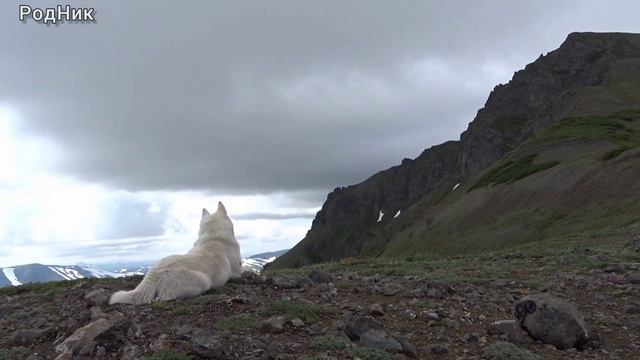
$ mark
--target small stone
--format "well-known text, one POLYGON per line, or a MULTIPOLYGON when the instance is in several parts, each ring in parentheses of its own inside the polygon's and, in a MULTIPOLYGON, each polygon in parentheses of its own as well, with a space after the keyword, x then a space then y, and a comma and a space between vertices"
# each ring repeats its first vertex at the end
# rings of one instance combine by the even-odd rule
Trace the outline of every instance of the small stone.
POLYGON ((513 320, 501 320, 493 322, 489 327, 488 332, 491 335, 499 335, 506 334, 516 323, 517 325, 517 321, 513 320))
POLYGON ((102 309, 100 306, 92 306, 89 310, 91 315, 90 316, 92 320, 94 320, 107 317, 107 315, 102 309))
POLYGON ((47 332, 46 330, 36 329, 27 329, 25 330, 18 330, 14 335, 14 343, 18 345, 30 345, 35 343, 43 337, 47 332))
POLYGON ((418 358, 418 354, 416 348, 409 341, 406 337, 399 336, 395 336, 394 339, 402 346, 403 352, 406 355, 411 358, 418 358))
POLYGON ((305 325, 303 321, 300 319, 297 318, 292 320, 291 321, 292 326, 296 328, 303 327, 305 325))
POLYGON ((438 314, 434 312, 429 312, 431 313, 426 313, 424 316, 424 320, 431 321, 436 321, 436 322, 441 320, 439 315, 438 314))
POLYGON ((71 352, 69 351, 64 351, 55 358, 55 360, 72 360, 73 358, 73 356, 71 352))
POLYGON ((84 298, 90 305, 94 306, 98 306, 107 305, 109 301, 111 293, 107 290, 103 288, 97 289, 90 292, 85 295, 84 298))
POLYGON ((630 273, 632 274, 627 274, 627 278, 630 283, 636 285, 640 284, 640 273, 630 273))
POLYGON ((255 284, 263 282, 261 278, 260 280, 260 275, 253 271, 244 271, 239 278, 234 278, 229 280, 240 284, 255 284))
POLYGON ((224 301, 225 303, 229 305, 236 304, 249 304, 250 302, 249 298, 248 298, 244 296, 238 295, 239 296, 235 296, 224 301))
POLYGON ((130 344, 123 349, 123 354, 121 358, 121 360, 136 360, 140 358, 141 349, 138 345, 130 344))
POLYGON ((521 343, 530 342, 531 340, 526 331, 522 329, 519 323, 515 320, 501 320, 493 323, 489 326, 488 333, 491 335, 504 336, 509 341, 515 343, 521 343))
POLYGON ((270 318, 266 320, 262 323, 262 331, 268 333, 280 333, 284 331, 284 326, 286 322, 286 318, 282 316, 276 316, 270 318))
POLYGON ((376 303, 372 305, 371 306, 369 310, 369 314, 373 316, 384 316, 385 314, 385 312, 382 305, 380 303, 376 303))
POLYGON ((102 346, 98 346, 96 349, 95 356, 97 358, 101 358, 106 356, 106 348, 102 346))
POLYGON ((127 336, 130 338, 144 338, 144 334, 143 333, 142 328, 138 323, 134 323, 128 328, 127 332, 127 336))
POLYGON ((360 336, 359 343, 362 347, 374 348, 387 351, 388 352, 396 353, 404 351, 401 344, 396 340, 388 335, 387 332, 381 329, 373 329, 366 332, 360 336))
POLYGON ((293 277, 282 275, 274 275, 268 279, 268 282, 272 285, 280 288, 287 289, 300 287, 297 281, 293 277))
POLYGON ((610 273, 623 274, 625 271, 624 267, 620 264, 611 264, 607 266, 604 269, 605 272, 610 273))
POLYGON ((405 316, 410 319, 416 319, 417 317, 416 313, 409 309, 406 309, 404 312, 405 316))
POLYGON ((436 355, 440 355, 447 354, 449 351, 448 347, 438 344, 432 344, 434 345, 429 345, 428 348, 429 353, 436 355))
POLYGON ((354 341, 359 340, 361 336, 365 333, 370 330, 381 330, 384 328, 382 324, 373 318, 369 316, 351 315, 346 318, 343 323, 343 327, 345 332, 350 339, 354 341))
POLYGON ((87 343, 78 351, 78 355, 83 356, 88 356, 92 354, 93 353, 96 346, 96 342, 95 341, 91 341, 87 343))
POLYGON ((640 304, 639 304, 633 303, 635 304, 630 304, 626 306, 625 305, 624 311, 625 313, 630 314, 640 314, 640 304))
POLYGON ((479 338, 477 334, 470 334, 466 337, 466 341, 469 343, 473 343, 478 342, 479 338))
POLYGON ((383 295, 388 297, 396 295, 398 293, 398 289, 395 288, 390 286, 385 286, 382 290, 383 295))
POLYGON ((614 284, 621 285, 627 284, 631 281, 626 277, 617 273, 614 272, 607 275, 607 281, 614 284))
POLYGON ((324 283, 329 283, 333 281, 333 279, 331 275, 325 272, 317 270, 313 270, 309 275, 309 277, 313 282, 317 284, 324 283))
POLYGON ((482 336, 478 338, 478 344, 481 346, 485 346, 488 342, 487 338, 484 336, 482 336))
POLYGON ((171 347, 171 345, 168 339, 168 335, 166 334, 161 334, 155 341, 151 343, 150 347, 152 351, 158 352, 172 348, 171 347))
POLYGON ((218 337, 212 332, 202 331, 197 334, 191 339, 192 341, 193 351, 199 355, 208 358, 214 359, 219 358, 223 355, 224 351, 224 347, 222 343, 218 337))

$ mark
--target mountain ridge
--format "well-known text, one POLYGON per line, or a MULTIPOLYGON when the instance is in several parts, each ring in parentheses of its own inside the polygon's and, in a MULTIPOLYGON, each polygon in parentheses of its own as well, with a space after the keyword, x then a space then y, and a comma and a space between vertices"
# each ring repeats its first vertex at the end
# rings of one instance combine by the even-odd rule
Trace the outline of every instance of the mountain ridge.
MULTIPOLYGON (((433 212, 453 188, 463 184, 459 192, 470 192, 469 183, 502 160, 516 153, 532 157, 530 161, 511 159, 521 166, 538 166, 537 161, 550 157, 554 147, 561 147, 560 140, 546 148, 526 142, 551 126, 573 117, 603 116, 640 108, 640 35, 625 33, 571 33, 558 49, 541 56, 523 69, 516 72, 509 83, 496 86, 490 94, 484 106, 458 139, 430 147, 413 160, 405 159, 401 164, 375 174, 359 184, 337 188, 329 194, 305 238, 290 251, 269 265, 275 268, 294 267, 353 256, 375 256, 385 254, 399 254, 408 234, 398 236, 409 227, 413 232, 433 236, 443 236, 444 229, 435 234, 432 224, 438 216, 424 217, 425 213, 433 212), (399 212, 397 225, 389 225, 391 214, 399 212), (381 221, 377 221, 380 213, 386 214, 381 221), (422 226, 432 230, 415 229, 422 226), (414 213, 405 211, 414 207, 414 213)), ((561 171, 568 163, 577 159, 577 155, 552 171, 561 171)), ((606 147, 603 143, 589 146, 606 147)), ((635 145, 631 144, 627 150, 633 150, 635 145)), ((637 131, 632 125, 629 131, 637 131)), ((470 200, 479 201, 473 195, 470 200)), ((586 167, 596 166, 590 163, 586 167)))

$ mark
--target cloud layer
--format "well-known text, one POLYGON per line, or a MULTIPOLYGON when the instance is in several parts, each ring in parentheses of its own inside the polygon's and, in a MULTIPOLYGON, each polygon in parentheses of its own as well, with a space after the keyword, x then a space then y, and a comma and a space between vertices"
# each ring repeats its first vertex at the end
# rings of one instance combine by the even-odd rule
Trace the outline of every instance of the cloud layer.
MULTIPOLYGON (((64 154, 56 169, 81 179, 129 190, 170 190, 203 189, 239 193, 323 189, 356 182, 402 158, 416 155, 425 147, 458 136, 496 82, 507 82, 512 72, 546 51, 557 47, 570 30, 597 29, 611 7, 540 2, 507 6, 502 2, 439 4, 421 1, 394 3, 371 1, 192 2, 182 5, 143 1, 122 3, 98 1, 86 3, 96 7, 98 23, 49 26, 4 19, 0 39, 4 45, 1 71, 0 97, 16 106, 23 117, 23 131, 52 139, 64 154)), ((620 16, 608 22, 622 29, 626 20, 620 16)), ((18 12, 8 4, 3 4, 3 15, 18 12)))

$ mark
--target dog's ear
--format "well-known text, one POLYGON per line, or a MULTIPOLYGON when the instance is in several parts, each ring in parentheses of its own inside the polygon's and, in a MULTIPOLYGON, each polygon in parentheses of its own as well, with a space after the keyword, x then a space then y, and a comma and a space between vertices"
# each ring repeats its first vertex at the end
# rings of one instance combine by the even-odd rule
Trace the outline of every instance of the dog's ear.
POLYGON ((218 206, 217 212, 222 214, 227 215, 227 212, 225 207, 222 202, 219 201, 218 206))
POLYGON ((203 208, 202 211, 202 218, 204 218, 206 216, 210 215, 206 208, 203 208))

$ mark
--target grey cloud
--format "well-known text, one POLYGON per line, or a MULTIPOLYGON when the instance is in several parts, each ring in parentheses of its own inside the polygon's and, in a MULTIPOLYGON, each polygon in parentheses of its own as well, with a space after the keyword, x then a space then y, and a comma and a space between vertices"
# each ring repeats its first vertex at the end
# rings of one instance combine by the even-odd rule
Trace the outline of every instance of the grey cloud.
MULTIPOLYGON (((1 4, 0 41, 3 55, 0 59, 0 102, 17 107, 22 117, 21 131, 51 139, 61 150, 57 171, 88 181, 128 190, 168 190, 199 189, 231 193, 320 192, 362 180, 376 171, 397 163, 404 157, 413 157, 429 146, 458 136, 496 83, 507 81, 511 73, 544 52, 557 47, 569 32, 579 30, 613 30, 640 31, 636 16, 639 9, 635 2, 618 2, 615 7, 601 2, 509 2, 496 1, 439 3, 423 1, 248 1, 134 2, 86 1, 74 5, 96 7, 98 23, 51 26, 17 22, 17 4, 5 1, 1 4)), ((54 6, 56 2, 42 0, 37 6, 54 6)), ((150 225, 143 233, 153 233, 159 230, 150 225)), ((141 204, 125 204, 129 207, 141 211, 141 204)))
POLYGON ((316 214, 309 212, 302 213, 287 213, 283 214, 275 213, 250 213, 235 215, 231 216, 235 220, 277 220, 300 219, 307 219, 314 218, 316 214))
POLYGON ((124 241, 115 241, 105 242, 98 244, 94 244, 87 246, 77 246, 64 249, 60 249, 55 252, 57 256, 71 257, 76 256, 86 256, 90 253, 92 258, 108 258, 120 255, 141 254, 139 255, 150 253, 155 250, 158 244, 162 243, 165 239, 161 237, 157 238, 131 239, 124 241))
POLYGON ((151 211, 152 204, 139 199, 133 195, 128 194, 120 195, 115 194, 111 196, 102 206, 102 213, 97 230, 96 238, 101 240, 108 239, 118 239, 135 238, 157 236, 164 234, 164 223, 167 216, 166 210, 166 206, 158 206, 158 209, 151 211))

